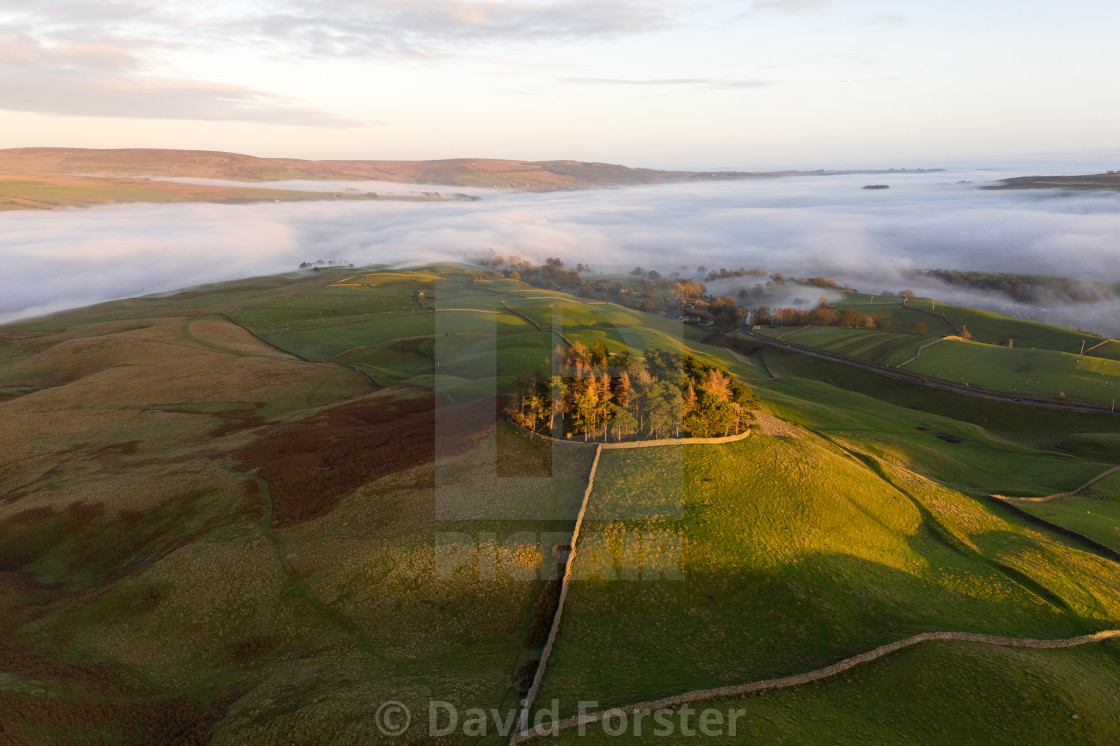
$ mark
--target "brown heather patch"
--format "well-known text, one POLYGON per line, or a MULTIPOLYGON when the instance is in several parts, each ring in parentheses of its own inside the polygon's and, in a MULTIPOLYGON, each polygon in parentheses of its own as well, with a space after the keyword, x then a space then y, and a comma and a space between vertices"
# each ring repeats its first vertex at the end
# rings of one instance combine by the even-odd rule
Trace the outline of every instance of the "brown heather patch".
POLYGON ((152 702, 98 702, 73 699, 49 698, 0 690, 0 743, 33 746, 44 742, 63 743, 120 744, 124 746, 148 746, 152 744, 190 746, 205 744, 210 741, 212 725, 222 719, 234 697, 209 703, 181 696, 152 702))
POLYGON ((19 571, 49 554, 73 572, 93 572, 95 577, 108 578, 118 576, 171 551, 196 537, 204 527, 174 541, 167 541, 165 535, 194 518, 201 493, 185 495, 146 510, 124 510, 108 515, 103 504, 74 502, 59 511, 48 505, 24 510, 0 522, 0 571, 19 571), (128 558, 143 555, 126 565, 128 558))
POLYGON ((133 455, 138 451, 140 444, 139 440, 124 442, 106 445, 92 451, 89 455, 92 458, 115 457, 120 456, 133 455))
POLYGON ((266 506, 260 486, 256 480, 247 480, 242 483, 242 493, 247 499, 244 507, 239 514, 240 517, 250 521, 256 521, 262 519, 265 515, 267 506, 266 506))
MULTIPOLYGON (((270 486, 276 525, 304 522, 329 512, 336 497, 363 484, 435 459, 437 400, 429 391, 413 394, 407 389, 390 389, 372 396, 332 407, 307 418, 273 430, 234 455, 238 468, 247 471, 255 470, 270 486)), ((492 397, 467 405, 438 407, 440 457, 457 454, 473 446, 478 440, 493 431, 502 403, 492 397)))
POLYGON ((212 438, 218 438, 242 430, 261 427, 266 424, 266 420, 259 415, 260 405, 248 408, 227 410, 211 413, 214 416, 226 420, 223 424, 209 431, 208 435, 212 438))
POLYGON ((243 640, 230 646, 230 651, 233 658, 237 661, 243 663, 250 661, 265 653, 269 652, 273 647, 272 641, 265 637, 259 636, 255 636, 243 640))
POLYGON ((0 642, 0 669, 27 681, 41 682, 67 688, 79 688, 99 695, 134 694, 136 689, 129 679, 127 670, 122 667, 99 662, 63 661, 41 651, 19 649, 6 642, 0 642))

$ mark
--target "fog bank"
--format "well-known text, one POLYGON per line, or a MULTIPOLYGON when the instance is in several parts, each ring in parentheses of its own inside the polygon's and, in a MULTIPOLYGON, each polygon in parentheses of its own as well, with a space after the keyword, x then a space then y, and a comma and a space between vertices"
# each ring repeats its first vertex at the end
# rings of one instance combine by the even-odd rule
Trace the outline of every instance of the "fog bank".
POLYGON ((751 267, 798 276, 823 275, 869 292, 907 288, 991 308, 1007 299, 940 286, 921 287, 907 276, 912 269, 935 268, 1063 275, 1113 283, 1120 281, 1120 195, 1109 193, 1060 193, 1048 191, 982 191, 980 184, 1022 172, 972 171, 918 175, 805 177, 662 185, 552 193, 486 192, 482 202, 323 202, 234 205, 136 205, 0 214, 0 255, 6 270, 0 277, 0 319, 7 320, 99 301, 164 291, 210 282, 292 270, 302 261, 343 259, 357 263, 416 264, 439 259, 461 260, 487 248, 540 260, 552 255, 598 268, 641 266, 696 275, 696 267, 751 267), (870 180, 891 185, 887 190, 862 190, 870 180))

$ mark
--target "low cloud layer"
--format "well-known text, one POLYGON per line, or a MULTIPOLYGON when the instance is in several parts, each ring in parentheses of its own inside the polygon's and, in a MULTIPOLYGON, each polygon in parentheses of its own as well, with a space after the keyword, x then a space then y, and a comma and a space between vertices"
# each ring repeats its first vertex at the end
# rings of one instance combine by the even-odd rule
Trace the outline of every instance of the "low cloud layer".
MULTIPOLYGON (((670 185, 542 194, 497 192, 473 203, 338 202, 241 205, 141 205, 44 212, 0 212, 0 257, 6 270, 0 278, 0 319, 227 279, 292 270, 300 261, 344 259, 358 263, 414 264, 439 259, 461 260, 487 248, 542 260, 549 255, 606 268, 656 267, 662 270, 753 267, 800 276, 821 274, 870 292, 908 287, 950 300, 1016 311, 1005 298, 913 281, 910 270, 928 268, 1034 273, 1120 283, 1120 256, 1114 244, 1120 232, 1120 195, 981 191, 978 185, 999 175, 976 171, 950 174, 806 177, 670 185), (889 182, 890 190, 863 190, 863 184, 889 182)), ((1114 303, 1096 304, 1094 322, 1103 331, 1118 333, 1114 303)), ((1095 309, 1054 307, 1051 322, 1095 309)))

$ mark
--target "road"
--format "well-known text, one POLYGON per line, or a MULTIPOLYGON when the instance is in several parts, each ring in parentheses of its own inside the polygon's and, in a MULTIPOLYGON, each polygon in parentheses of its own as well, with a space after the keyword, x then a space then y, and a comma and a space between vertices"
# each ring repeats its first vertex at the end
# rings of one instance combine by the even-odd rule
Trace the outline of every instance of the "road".
POLYGON ((859 368, 882 376, 928 388, 943 390, 971 397, 1066 411, 1100 414, 1116 414, 1114 408, 1108 405, 1081 401, 1056 399, 1025 394, 1013 394, 980 388, 886 366, 802 345, 743 331, 741 335, 751 341, 767 346, 859 368))

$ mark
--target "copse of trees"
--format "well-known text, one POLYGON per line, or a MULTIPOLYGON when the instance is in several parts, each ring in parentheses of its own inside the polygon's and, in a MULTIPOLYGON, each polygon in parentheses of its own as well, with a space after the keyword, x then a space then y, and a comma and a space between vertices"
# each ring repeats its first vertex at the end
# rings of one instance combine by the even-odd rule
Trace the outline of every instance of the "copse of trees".
POLYGON ((577 342, 570 347, 555 349, 559 367, 554 374, 543 373, 516 381, 514 399, 507 411, 513 423, 542 434, 583 436, 583 441, 692 436, 707 437, 741 434, 749 426, 759 402, 753 391, 720 367, 706 364, 696 357, 659 349, 648 350, 644 359, 609 353, 601 342, 589 349, 577 342))

